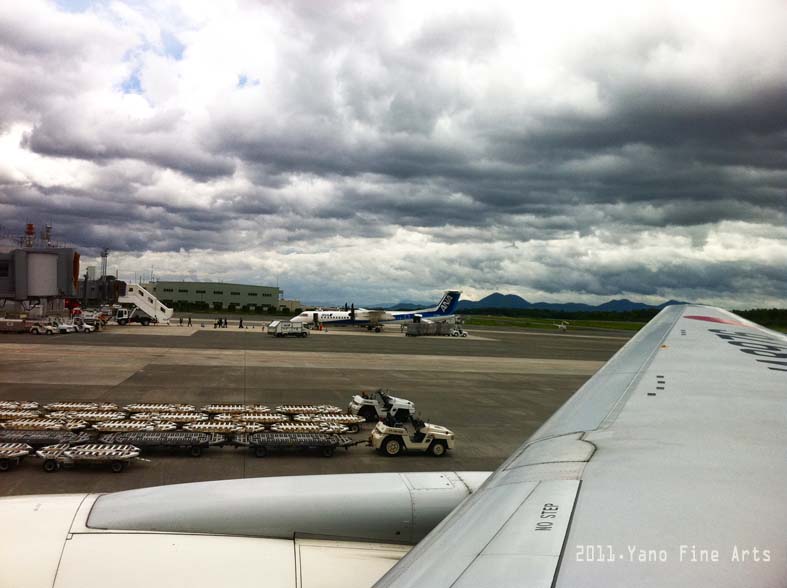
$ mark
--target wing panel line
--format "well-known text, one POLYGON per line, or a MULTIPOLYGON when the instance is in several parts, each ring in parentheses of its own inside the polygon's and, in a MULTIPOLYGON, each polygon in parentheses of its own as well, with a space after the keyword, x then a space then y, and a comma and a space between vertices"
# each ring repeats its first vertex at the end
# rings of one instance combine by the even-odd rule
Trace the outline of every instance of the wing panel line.
POLYGON ((556 586, 557 580, 560 574, 560 570, 566 550, 569 535, 570 535, 572 525, 574 521, 574 516, 576 509, 576 505, 578 501, 579 495, 582 490, 582 480, 581 478, 577 481, 579 482, 573 505, 571 511, 561 550, 555 570, 550 588, 555 588, 556 586))
POLYGON ((541 484, 542 483, 537 483, 530 490, 522 500, 518 507, 512 511, 505 521, 488 540, 478 552, 462 570, 449 586, 455 586, 457 582, 459 582, 464 574, 483 553, 486 548, 502 531, 509 522, 517 513, 522 506, 541 484))

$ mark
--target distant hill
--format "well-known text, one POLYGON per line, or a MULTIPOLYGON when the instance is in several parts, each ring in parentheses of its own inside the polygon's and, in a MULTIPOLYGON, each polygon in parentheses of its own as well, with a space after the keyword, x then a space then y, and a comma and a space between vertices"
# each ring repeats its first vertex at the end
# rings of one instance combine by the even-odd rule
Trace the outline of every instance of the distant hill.
POLYGON ((398 310, 405 311, 428 308, 435 306, 435 302, 429 303, 401 302, 400 302, 393 305, 386 307, 385 306, 386 310, 398 310))
MULTIPOLYGON (((537 302, 533 303, 515 294, 504 294, 495 292, 477 301, 461 299, 458 305, 458 311, 485 309, 528 309, 570 312, 624 312, 640 310, 658 310, 670 305, 684 303, 674 300, 670 300, 659 305, 650 305, 625 299, 614 299, 599 305, 590 305, 582 303, 557 303, 537 302)), ((396 303, 363 304, 362 308, 406 311, 433 307, 436 301, 428 302, 401 301, 396 303)))
POLYGON ((672 299, 659 305, 650 305, 625 299, 615 299, 599 305, 590 305, 582 303, 550 303, 542 302, 532 303, 517 295, 509 294, 494 293, 478 301, 460 300, 457 310, 474 310, 487 308, 492 309, 532 309, 571 312, 624 312, 636 310, 645 310, 660 309, 670 305, 683 303, 672 299))

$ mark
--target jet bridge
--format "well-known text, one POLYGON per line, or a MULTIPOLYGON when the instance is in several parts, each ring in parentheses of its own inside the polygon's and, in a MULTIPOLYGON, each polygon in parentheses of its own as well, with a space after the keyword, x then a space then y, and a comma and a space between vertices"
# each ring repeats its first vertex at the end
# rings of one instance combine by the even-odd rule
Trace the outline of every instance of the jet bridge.
POLYGON ((79 271, 79 252, 70 248, 32 248, 17 249, 7 253, 0 253, 0 300, 7 300, 19 302, 27 302, 76 296, 79 271))

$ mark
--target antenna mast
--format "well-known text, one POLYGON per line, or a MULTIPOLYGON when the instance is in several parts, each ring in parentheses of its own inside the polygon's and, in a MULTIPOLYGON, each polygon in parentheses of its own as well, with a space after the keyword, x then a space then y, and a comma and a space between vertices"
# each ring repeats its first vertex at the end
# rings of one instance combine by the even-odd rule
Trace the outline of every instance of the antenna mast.
POLYGON ((104 247, 101 252, 101 277, 105 277, 107 274, 107 265, 109 252, 108 248, 104 247))

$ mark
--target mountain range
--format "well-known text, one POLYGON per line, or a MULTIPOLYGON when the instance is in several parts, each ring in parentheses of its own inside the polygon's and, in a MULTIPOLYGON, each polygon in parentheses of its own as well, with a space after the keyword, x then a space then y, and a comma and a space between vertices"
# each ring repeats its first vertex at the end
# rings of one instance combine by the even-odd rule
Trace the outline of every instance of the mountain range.
MULTIPOLYGON (((581 303, 554 303, 540 302, 532 303, 517 295, 509 294, 493 293, 477 301, 465 300, 459 300, 458 311, 474 309, 490 308, 501 309, 536 309, 571 312, 619 312, 648 309, 660 309, 671 305, 684 303, 676 300, 670 300, 658 305, 651 305, 626 299, 614 299, 599 305, 592 305, 581 303)), ((369 306, 373 308, 386 308, 390 310, 410 310, 429 307, 434 305, 429 303, 400 302, 394 305, 385 305, 369 306)))

